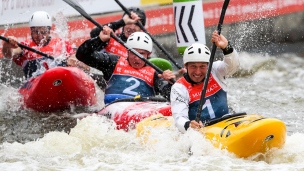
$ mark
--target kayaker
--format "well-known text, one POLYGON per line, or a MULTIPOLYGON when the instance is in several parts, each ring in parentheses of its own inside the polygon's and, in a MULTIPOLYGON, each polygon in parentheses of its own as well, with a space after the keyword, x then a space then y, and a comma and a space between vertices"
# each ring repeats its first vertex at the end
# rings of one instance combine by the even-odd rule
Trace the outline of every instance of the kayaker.
MULTIPOLYGON (((128 37, 133 33, 135 32, 139 32, 144 31, 136 24, 137 20, 141 22, 143 26, 145 26, 147 18, 145 12, 141 8, 135 7, 133 7, 128 8, 128 9, 131 14, 131 18, 128 16, 126 12, 123 14, 121 19, 107 24, 104 24, 108 26, 115 32, 116 32, 116 36, 120 38, 122 41, 126 42, 128 37), (121 28, 121 32, 119 31, 121 28)), ((126 48, 112 38, 110 38, 110 40, 106 46, 104 48, 100 46, 99 49, 101 49, 107 52, 119 55, 120 56, 126 57, 128 56, 128 52, 126 48)), ((164 62, 165 59, 161 58, 159 58, 151 61, 152 63, 160 68, 163 68, 160 66, 164 65, 167 66, 167 62, 164 62)), ((96 27, 90 32, 90 36, 91 38, 98 37, 101 30, 100 28, 96 27)), ((179 78, 187 71, 183 68, 175 72, 176 78, 179 78)), ((150 59, 150 56, 147 58, 150 59)))
MULTIPOLYGON (((141 22, 144 27, 146 23, 146 16, 145 12, 141 9, 137 7, 130 7, 128 9, 131 14, 131 19, 125 12, 122 16, 122 18, 116 21, 105 24, 106 25, 110 27, 115 33, 116 31, 116 36, 120 38, 122 41, 126 42, 128 38, 132 33, 142 31, 138 25, 136 24, 138 20, 139 21, 141 22)), ((101 49, 103 50, 110 53, 116 54, 120 56, 126 57, 128 56, 128 52, 126 48, 122 46, 119 42, 115 41, 112 37, 110 39, 105 47, 99 47, 100 51, 101 49)), ((98 37, 101 31, 101 29, 97 27, 90 32, 90 34, 91 38, 98 37)))
MULTIPOLYGON (((149 97, 159 93, 169 100, 170 92, 172 84, 165 80, 175 79, 175 76, 173 72, 169 70, 164 71, 163 74, 159 74, 150 66, 146 65, 144 61, 131 52, 128 52, 128 57, 122 57, 114 54, 102 52, 98 50, 98 47, 105 47, 109 41, 111 32, 113 32, 111 28, 105 25, 99 36, 85 41, 78 49, 76 55, 77 59, 92 67, 99 69, 104 73, 104 77, 108 82, 108 86, 105 91, 105 104, 109 103, 117 99, 133 97, 139 95, 142 97, 149 97)), ((151 55, 153 46, 151 38, 145 32, 134 32, 128 39, 126 43, 129 47, 134 49, 144 57, 147 58, 151 55)))
MULTIPOLYGON (((20 43, 30 47, 54 57, 63 56, 67 61, 68 66, 77 66, 85 70, 89 70, 89 66, 86 65, 76 59, 75 55, 75 51, 72 47, 69 42, 64 41, 59 38, 55 38, 51 37, 52 20, 51 15, 44 11, 37 11, 32 14, 30 18, 29 23, 31 38, 21 42, 20 43)), ((44 57, 26 49, 22 49, 17 45, 18 41, 16 37, 12 36, 8 36, 9 42, 4 41, 3 46, 2 52, 6 58, 11 58, 15 63, 23 68, 24 73, 27 78, 30 78, 35 71, 36 73, 38 63, 43 62, 44 66, 50 63, 50 59, 44 58, 44 57)), ((57 65, 66 65, 65 62, 57 65)))
POLYGON ((178 79, 171 89, 171 110, 177 127, 181 132, 185 132, 190 127, 196 129, 202 126, 202 122, 212 119, 221 117, 226 114, 228 114, 227 91, 226 77, 236 72, 239 67, 239 61, 237 52, 223 35, 219 35, 215 30, 212 35, 211 42, 212 42, 223 51, 224 56, 222 61, 217 61, 213 63, 211 74, 208 83, 205 101, 199 123, 195 122, 196 114, 200 100, 205 77, 207 72, 211 52, 208 47, 203 44, 195 43, 186 48, 184 52, 183 59, 184 66, 188 72, 184 74, 182 78, 178 79))

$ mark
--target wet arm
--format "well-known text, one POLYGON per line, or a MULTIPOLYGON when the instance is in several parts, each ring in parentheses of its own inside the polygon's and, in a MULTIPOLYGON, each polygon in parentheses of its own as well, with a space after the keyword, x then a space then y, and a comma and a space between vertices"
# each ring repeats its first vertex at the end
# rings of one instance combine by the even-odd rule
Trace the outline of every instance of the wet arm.
POLYGON ((103 72, 104 76, 105 79, 108 80, 112 74, 119 58, 119 56, 107 53, 101 52, 96 49, 100 46, 104 47, 108 44, 106 43, 101 41, 99 37, 95 38, 89 39, 85 41, 82 45, 80 45, 76 53, 76 58, 82 62, 89 66, 97 69, 103 72))
POLYGON ((224 56, 223 61, 216 62, 214 63, 214 67, 218 72, 220 75, 224 77, 225 76, 234 74, 239 68, 240 64, 238 54, 236 50, 229 44, 229 46, 227 49, 223 49, 223 52, 224 56))
MULTIPOLYGON (((106 25, 110 27, 114 32, 120 28, 126 25, 125 24, 125 23, 123 19, 118 20, 113 22, 111 22, 107 24, 106 25)), ((98 37, 101 31, 101 29, 97 27, 95 27, 90 33, 91 38, 98 37)))
POLYGON ((15 57, 19 57, 19 55, 22 55, 23 50, 16 44, 18 43, 15 37, 10 37, 9 35, 8 39, 9 37, 9 42, 3 41, 2 54, 3 52, 4 57, 9 58, 15 57))

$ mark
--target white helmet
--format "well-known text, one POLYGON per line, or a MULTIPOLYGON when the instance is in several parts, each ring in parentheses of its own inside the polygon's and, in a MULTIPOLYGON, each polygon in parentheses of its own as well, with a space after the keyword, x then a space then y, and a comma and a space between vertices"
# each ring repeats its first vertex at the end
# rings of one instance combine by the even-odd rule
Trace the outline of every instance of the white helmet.
POLYGON ((141 49, 146 50, 150 52, 152 52, 152 50, 153 46, 152 41, 149 35, 143 32, 133 32, 128 38, 126 44, 131 48, 141 49))
POLYGON ((47 26, 51 27, 52 25, 52 21, 51 17, 47 12, 43 11, 37 11, 33 13, 30 19, 29 24, 30 27, 34 27, 47 26))
POLYGON ((193 43, 193 44, 186 48, 184 52, 183 59, 184 64, 188 63, 189 62, 209 62, 210 56, 210 51, 208 47, 206 45, 198 43, 193 43))

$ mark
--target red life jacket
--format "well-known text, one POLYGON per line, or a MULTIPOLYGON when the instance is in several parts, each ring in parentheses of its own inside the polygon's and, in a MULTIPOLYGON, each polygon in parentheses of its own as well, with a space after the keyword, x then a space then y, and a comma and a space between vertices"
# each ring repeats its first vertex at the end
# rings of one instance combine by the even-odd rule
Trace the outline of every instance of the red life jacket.
POLYGON ((122 45, 114 39, 112 38, 111 37, 106 47, 105 48, 106 51, 110 53, 115 54, 121 57, 127 58, 128 56, 128 50, 122 45))
MULTIPOLYGON (((52 38, 49 43, 45 46, 39 47, 41 46, 37 46, 37 44, 30 39, 20 43, 23 44, 32 48, 40 51, 54 57, 61 55, 64 52, 66 56, 69 56, 75 52, 71 45, 67 42, 66 42, 59 38, 52 38), (62 48, 65 47, 65 49, 63 52, 62 48)), ((24 49, 23 50, 23 55, 17 58, 13 58, 13 61, 18 65, 24 67, 27 61, 35 59, 41 58, 42 56, 34 52, 24 49)))
MULTIPOLYGON (((203 106, 202 114, 201 115, 201 119, 202 121, 220 117, 224 115, 224 114, 228 114, 227 94, 222 88, 219 83, 215 80, 212 74, 211 74, 209 78, 207 89, 205 97, 205 102, 203 106)), ((177 82, 184 85, 188 91, 190 99, 189 102, 189 109, 188 113, 189 117, 190 120, 194 120, 196 117, 196 115, 199 104, 204 83, 196 84, 193 85, 187 81, 184 77, 181 77, 177 82)))

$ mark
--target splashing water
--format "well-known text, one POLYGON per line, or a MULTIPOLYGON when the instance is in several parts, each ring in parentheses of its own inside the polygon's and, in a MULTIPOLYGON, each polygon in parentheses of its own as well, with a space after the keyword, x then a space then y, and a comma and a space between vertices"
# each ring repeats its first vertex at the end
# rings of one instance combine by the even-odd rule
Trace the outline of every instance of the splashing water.
POLYGON ((69 29, 68 24, 67 25, 68 19, 64 15, 62 11, 58 11, 54 17, 55 18, 54 23, 55 27, 54 34, 60 38, 64 40, 67 40, 68 38, 68 33, 69 29))

